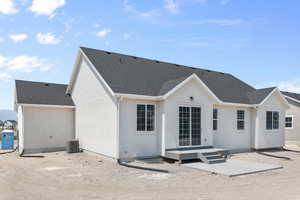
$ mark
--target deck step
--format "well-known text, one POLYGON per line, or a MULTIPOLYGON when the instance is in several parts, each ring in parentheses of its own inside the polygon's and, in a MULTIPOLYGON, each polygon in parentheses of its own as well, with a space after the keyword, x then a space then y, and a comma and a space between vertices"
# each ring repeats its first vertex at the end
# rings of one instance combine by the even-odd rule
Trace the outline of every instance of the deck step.
POLYGON ((208 164, 212 164, 223 163, 227 161, 223 158, 221 159, 216 159, 210 160, 209 159, 208 164))
POLYGON ((223 163, 226 162, 226 159, 224 159, 220 152, 216 151, 214 151, 210 152, 198 153, 198 158, 203 162, 209 164, 223 163))
POLYGON ((210 152, 200 153, 203 154, 204 156, 208 156, 221 155, 216 151, 212 152, 210 152))
POLYGON ((219 159, 223 159, 224 158, 220 155, 209 155, 211 156, 207 156, 205 157, 209 160, 219 159))

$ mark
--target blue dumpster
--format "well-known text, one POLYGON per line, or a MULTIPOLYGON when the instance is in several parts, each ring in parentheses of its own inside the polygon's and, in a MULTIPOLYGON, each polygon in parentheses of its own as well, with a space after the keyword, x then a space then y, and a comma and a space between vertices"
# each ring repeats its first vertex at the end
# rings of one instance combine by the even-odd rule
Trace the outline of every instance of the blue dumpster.
POLYGON ((3 130, 2 133, 2 149, 13 149, 14 147, 14 131, 8 130, 3 130))

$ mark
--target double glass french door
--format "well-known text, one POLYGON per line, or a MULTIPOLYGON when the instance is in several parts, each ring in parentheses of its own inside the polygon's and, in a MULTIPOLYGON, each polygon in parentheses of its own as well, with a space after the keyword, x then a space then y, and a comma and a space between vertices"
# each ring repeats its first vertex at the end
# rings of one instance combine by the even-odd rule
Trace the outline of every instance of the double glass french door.
POLYGON ((194 146, 201 145, 201 107, 196 107, 180 106, 179 109, 179 146, 194 146))

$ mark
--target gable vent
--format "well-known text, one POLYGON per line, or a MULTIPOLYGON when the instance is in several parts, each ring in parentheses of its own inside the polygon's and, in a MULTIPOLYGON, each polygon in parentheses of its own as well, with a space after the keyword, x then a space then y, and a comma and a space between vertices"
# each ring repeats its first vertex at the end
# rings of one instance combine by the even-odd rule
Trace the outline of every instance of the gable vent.
POLYGON ((109 55, 113 53, 110 52, 106 52, 106 54, 110 54, 109 55))

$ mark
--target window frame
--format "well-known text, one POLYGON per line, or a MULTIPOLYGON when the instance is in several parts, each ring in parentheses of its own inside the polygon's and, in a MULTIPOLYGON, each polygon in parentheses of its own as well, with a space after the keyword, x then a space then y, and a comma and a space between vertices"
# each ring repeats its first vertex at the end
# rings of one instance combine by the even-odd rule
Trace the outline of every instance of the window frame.
POLYGON ((201 104, 178 104, 177 106, 178 110, 177 121, 179 122, 179 108, 182 107, 188 107, 190 110, 189 119, 189 123, 190 141, 190 145, 185 146, 181 146, 180 143, 179 139, 180 129, 179 127, 180 125, 178 122, 177 127, 177 148, 181 149, 189 147, 199 147, 203 146, 205 142, 203 142, 203 131, 202 133, 203 128, 203 126, 202 128, 204 122, 203 121, 203 105, 201 104), (192 109, 193 107, 200 108, 201 122, 200 120, 201 126, 200 130, 201 138, 201 144, 199 145, 191 145, 192 143, 192 109))
POLYGON ((285 120, 285 129, 294 129, 294 116, 292 115, 286 115, 285 120), (291 122, 287 122, 286 119, 288 118, 291 118, 293 120, 291 122), (291 123, 291 127, 286 127, 286 125, 287 123, 291 123))
POLYGON ((236 111, 236 127, 237 131, 242 132, 246 130, 246 112, 247 111, 243 110, 240 109, 236 111), (239 112, 243 111, 241 112, 243 112, 243 119, 239 119, 239 112), (243 122, 243 129, 239 129, 239 122, 243 122))
POLYGON ((146 103, 137 103, 136 105, 135 122, 136 125, 135 129, 138 134, 151 134, 155 133, 156 129, 156 104, 146 103), (138 105, 144 105, 145 107, 145 115, 144 113, 145 121, 145 130, 138 130, 137 127, 138 129, 137 116, 138 118, 137 113, 138 105), (154 107, 154 113, 153 117, 154 115, 153 126, 154 126, 153 130, 147 130, 147 110, 148 112, 147 106, 150 105, 154 107))
POLYGON ((219 127, 219 110, 217 108, 213 108, 213 128, 212 126, 213 131, 218 131, 219 127), (215 119, 214 112, 216 111, 217 114, 215 115, 217 115, 215 119), (215 130, 214 123, 215 121, 216 123, 216 128, 215 130))
POLYGON ((266 122, 265 125, 266 125, 265 129, 268 131, 278 131, 280 128, 280 112, 278 111, 273 111, 267 110, 265 113, 266 116, 265 117, 266 122), (276 114, 278 114, 278 127, 276 128, 274 128, 274 123, 275 125, 274 120, 275 122, 274 118, 274 114, 278 113, 276 114), (271 113, 272 114, 271 119, 271 128, 268 128, 268 113, 271 113))

